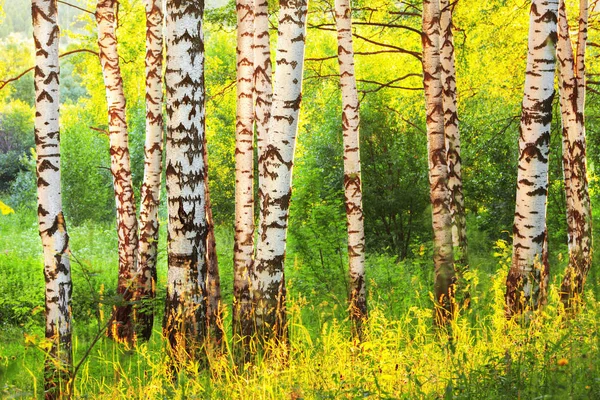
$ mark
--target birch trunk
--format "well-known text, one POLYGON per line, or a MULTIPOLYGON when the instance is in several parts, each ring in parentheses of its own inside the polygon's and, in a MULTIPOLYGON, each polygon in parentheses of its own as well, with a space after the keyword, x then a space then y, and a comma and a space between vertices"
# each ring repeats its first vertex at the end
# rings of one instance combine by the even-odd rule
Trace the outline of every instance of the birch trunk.
POLYGON ((234 343, 239 339, 244 340, 250 336, 252 325, 251 316, 252 306, 250 294, 250 279, 249 272, 252 268, 254 248, 254 132, 253 124, 254 120, 253 90, 254 60, 253 50, 254 37, 254 5, 253 0, 237 0, 237 100, 235 161, 236 165, 235 180, 235 228, 234 261, 234 293, 232 323, 233 327, 234 343))
POLYGON ((154 316, 153 306, 151 302, 156 296, 156 282, 157 276, 156 267, 159 232, 158 211, 160 197, 163 145, 163 117, 162 70, 163 48, 162 25, 163 20, 162 5, 162 0, 145 0, 146 16, 146 126, 144 179, 141 191, 140 226, 136 300, 141 301, 142 305, 136 311, 136 318, 138 338, 149 341, 152 331, 154 316))
POLYGON ((117 48, 115 8, 117 4, 116 0, 99 0, 97 4, 96 17, 98 28, 98 43, 100 51, 100 61, 102 68, 108 106, 111 170, 113 177, 117 214, 117 223, 119 262, 119 273, 117 293, 123 297, 123 303, 115 306, 107 334, 117 341, 131 343, 133 339, 132 307, 130 302, 133 296, 132 281, 137 269, 137 255, 138 243, 137 220, 131 176, 130 159, 128 144, 128 135, 125 111, 126 104, 117 48))
MULTIPOLYGON (((263 144, 267 142, 269 129, 269 122, 271 118, 271 109, 273 96, 272 81, 272 69, 270 45, 268 9, 268 2, 265 0, 254 0, 254 36, 253 40, 254 74, 254 100, 255 104, 254 117, 256 125, 257 140, 257 144, 259 159, 263 157, 265 146, 263 144)), ((264 172, 259 164, 259 182, 264 176, 264 172)))
POLYGON ((545 302, 548 277, 546 214, 548 179, 548 159, 554 88, 555 50, 557 38, 556 24, 557 20, 558 0, 533 0, 531 5, 527 65, 520 131, 516 207, 514 223, 513 255, 512 264, 507 278, 506 311, 508 318, 530 307, 535 309, 545 302))
POLYGON ((587 36, 587 24, 588 2, 584 0, 580 1, 580 12, 577 48, 577 58, 575 59, 570 39, 568 23, 564 1, 560 0, 559 4, 558 27, 559 33, 557 51, 559 63, 559 87, 563 134, 563 163, 565 174, 565 187, 567 202, 567 215, 569 239, 569 262, 561 288, 561 299, 566 307, 571 307, 574 300, 582 294, 587 274, 591 266, 591 209, 587 178, 586 149, 586 140, 584 118, 585 96, 585 51, 587 36))
POLYGON ((261 213, 259 238, 253 273, 253 291, 255 307, 255 323, 260 340, 272 338, 280 342, 287 341, 286 311, 285 306, 286 293, 284 271, 284 263, 291 188, 292 169, 301 98, 302 78, 306 30, 307 0, 291 1, 283 0, 280 4, 280 11, 277 54, 276 58, 275 85, 269 131, 267 143, 259 159, 264 175, 260 181, 259 196, 261 203, 261 213))
POLYGON ((203 358, 197 353, 206 336, 207 305, 205 284, 207 275, 206 244, 208 225, 206 214, 206 191, 205 184, 206 168, 203 157, 205 132, 205 113, 203 21, 204 3, 193 0, 167 1, 166 33, 167 49, 166 84, 167 90, 167 117, 166 172, 168 203, 168 269, 165 313, 163 330, 172 348, 175 358, 184 359, 189 356, 203 358))
POLYGON ((347 221, 350 291, 349 301, 350 305, 350 317, 354 322, 356 331, 360 337, 362 321, 367 318, 367 310, 365 280, 365 242, 363 216, 360 155, 359 124, 359 102, 355 74, 352 35, 351 9, 349 0, 335 0, 335 14, 338 38, 338 57, 340 69, 340 81, 342 96, 342 119, 344 150, 344 180, 345 202, 347 221))
POLYGON ((443 91, 441 77, 442 68, 440 58, 440 12, 438 0, 423 0, 423 32, 422 36, 423 50, 423 70, 426 105, 426 113, 428 144, 428 154, 430 193, 430 199, 432 207, 432 222, 434 234, 434 254, 435 276, 434 290, 435 300, 435 320, 438 325, 446 324, 452 316, 454 309, 454 285, 456 280, 453 263, 452 222, 449 204, 448 171, 445 140, 444 123, 443 91))
POLYGON ((459 266, 459 279, 463 274, 468 263, 465 210, 464 203, 461 167, 461 156, 460 133, 458 124, 456 74, 454 49, 452 16, 454 4, 450 4, 448 0, 440 0, 440 26, 442 35, 440 52, 441 64, 441 75, 443 91, 444 129, 446 141, 448 170, 448 184, 450 195, 450 210, 452 218, 452 238, 455 258, 459 266))
POLYGON ((72 371, 71 310, 72 285, 68 244, 70 243, 62 210, 60 170, 59 97, 59 30, 57 22, 57 0, 32 0, 32 13, 36 68, 35 69, 35 137, 37 157, 37 182, 39 231, 43 246, 44 260, 46 321, 45 336, 51 345, 45 364, 44 382, 45 399, 56 399, 69 396, 68 389, 72 371))

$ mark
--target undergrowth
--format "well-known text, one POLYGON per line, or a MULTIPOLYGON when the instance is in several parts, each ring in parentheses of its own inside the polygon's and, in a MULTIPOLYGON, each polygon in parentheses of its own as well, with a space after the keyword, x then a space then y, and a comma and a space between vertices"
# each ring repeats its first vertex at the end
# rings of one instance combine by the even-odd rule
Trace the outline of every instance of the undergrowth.
MULTIPOLYGON (((365 325, 365 339, 361 342, 352 339, 346 315, 343 282, 330 282, 322 291, 313 286, 301 258, 293 254, 288 259, 290 348, 275 348, 265 357, 243 365, 236 365, 229 350, 209 356, 210 368, 200 368, 198 363, 190 362, 174 377, 169 366, 166 344, 160 332, 162 292, 157 301, 157 316, 152 340, 130 350, 103 337, 90 351, 90 344, 109 314, 116 284, 116 255, 105 250, 116 247, 111 226, 84 225, 72 229, 74 296, 74 356, 76 364, 81 362, 74 386, 74 397, 85 399, 207 399, 336 399, 341 398, 422 399, 527 399, 600 398, 598 322, 600 318, 600 307, 592 290, 587 290, 584 305, 577 315, 565 315, 557 293, 561 277, 555 274, 550 286, 548 304, 541 310, 520 321, 507 321, 504 316, 504 288, 511 247, 504 241, 495 242, 495 254, 485 260, 492 268, 472 266, 468 277, 471 287, 471 303, 446 330, 434 330, 430 293, 430 251, 422 245, 413 260, 399 262, 387 256, 371 256, 368 261, 370 317, 365 325)), ((39 239, 29 217, 10 215, 0 222, 3 232, 0 242, 0 398, 41 398, 43 394, 43 283, 39 239)), ((217 233, 223 252, 220 256, 224 291, 225 331, 232 332, 227 308, 231 298, 230 281, 231 239, 225 231, 217 233)), ((159 286, 164 285, 165 263, 163 254, 160 265, 159 286)))

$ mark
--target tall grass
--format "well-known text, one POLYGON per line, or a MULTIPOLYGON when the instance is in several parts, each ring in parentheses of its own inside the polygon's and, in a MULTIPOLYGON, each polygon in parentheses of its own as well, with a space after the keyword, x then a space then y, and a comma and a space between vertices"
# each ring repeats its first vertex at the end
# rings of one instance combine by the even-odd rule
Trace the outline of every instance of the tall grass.
MULTIPOLYGON (((600 318, 600 307, 591 289, 586 293, 585 304, 576 316, 565 315, 558 297, 559 275, 551 282, 547 307, 522 321, 507 321, 504 317, 504 285, 510 257, 510 246, 501 240, 496 243, 495 256, 481 256, 492 268, 472 266, 469 278, 472 295, 470 308, 464 310, 447 330, 434 330, 432 318, 430 255, 426 247, 419 248, 414 261, 398 262, 386 256, 370 256, 369 261, 369 296, 370 316, 365 326, 365 340, 360 343, 352 339, 346 315, 343 283, 332 283, 321 290, 316 286, 311 290, 309 273, 300 258, 290 255, 289 348, 272 348, 267 355, 244 365, 236 365, 229 351, 209 355, 209 369, 191 361, 173 377, 169 362, 166 342, 161 336, 159 315, 151 341, 131 350, 102 337, 86 358, 92 340, 106 320, 116 285, 117 260, 112 226, 85 225, 71 229, 73 252, 77 260, 74 264, 74 350, 76 363, 83 359, 74 384, 74 397, 96 399, 165 399, 212 398, 237 399, 440 398, 488 399, 541 398, 600 398, 598 322, 600 318)), ((34 217, 17 213, 0 219, 0 318, 0 397, 42 397, 43 338, 43 282, 41 252, 34 217)), ((218 232, 224 288, 231 284, 230 233, 218 232)), ((160 264, 159 287, 164 284, 164 256, 160 264)), ((225 330, 231 332, 230 319, 226 307, 225 330)), ((229 305, 231 292, 227 289, 224 305, 229 305)), ((160 293, 156 311, 162 312, 160 293)))

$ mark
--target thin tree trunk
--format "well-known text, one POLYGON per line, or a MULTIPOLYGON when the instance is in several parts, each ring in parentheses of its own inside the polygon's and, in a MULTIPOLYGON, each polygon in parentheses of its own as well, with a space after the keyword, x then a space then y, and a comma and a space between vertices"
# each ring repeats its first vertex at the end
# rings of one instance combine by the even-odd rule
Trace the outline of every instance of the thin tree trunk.
POLYGON ((548 275, 546 213, 548 178, 548 161, 554 90, 555 50, 557 38, 556 26, 558 6, 558 0, 533 0, 530 13, 529 46, 519 141, 519 154, 516 207, 514 223, 513 255, 512 264, 507 278, 506 311, 508 319, 528 307, 536 308, 545 303, 548 275))
POLYGON ((434 233, 434 254, 435 276, 434 290, 435 300, 435 322, 439 325, 445 324, 452 317, 454 309, 454 286, 456 278, 453 263, 452 228, 452 221, 449 204, 448 171, 445 140, 444 125, 443 91, 441 77, 442 66, 440 60, 440 12, 438 0, 423 0, 423 65, 424 83, 426 103, 430 194, 432 209, 432 222, 434 233))
POLYGON ((113 312, 112 321, 107 332, 108 336, 120 342, 132 343, 133 339, 132 307, 130 302, 133 296, 132 280, 137 271, 138 229, 131 175, 130 160, 128 145, 128 135, 125 111, 126 105, 117 49, 115 8, 117 4, 116 0, 99 0, 97 4, 96 17, 98 28, 98 43, 108 106, 111 170, 113 177, 117 214, 117 223, 119 262, 119 273, 117 293, 122 296, 124 304, 116 305, 113 312))
POLYGON ((254 0, 237 0, 237 105, 236 128, 236 144, 235 159, 236 163, 235 206, 234 280, 233 323, 234 346, 240 340, 246 342, 252 332, 251 313, 252 309, 249 272, 252 268, 254 248, 254 133, 253 125, 254 119, 253 91, 254 61, 253 47, 254 39, 254 0))
POLYGON ((162 69, 163 49, 162 26, 163 19, 162 6, 162 0, 145 0, 146 14, 146 127, 144 179, 141 191, 140 226, 136 300, 141 301, 142 305, 136 311, 136 326, 139 339, 149 340, 152 332, 154 317, 154 310, 151 301, 156 297, 156 278, 157 247, 159 236, 158 210, 160 197, 163 145, 163 118, 162 69))
POLYGON ((207 306, 207 291, 205 285, 207 272, 206 251, 208 224, 206 213, 206 189, 205 184, 206 168, 203 157, 205 130, 205 112, 203 19, 204 3, 193 0, 167 1, 166 35, 167 47, 166 84, 167 90, 167 117, 166 171, 168 202, 168 269, 166 302, 163 329, 173 351, 174 358, 182 360, 189 356, 202 359, 199 349, 206 336, 207 306))
POLYGON ((362 330, 362 322, 367 316, 367 310, 365 280, 365 242, 363 216, 360 154, 359 125, 360 120, 358 93, 356 84, 352 35, 351 9, 349 0, 335 0, 335 14, 338 37, 338 57, 340 69, 340 82, 342 94, 342 119, 344 150, 344 184, 347 221, 349 267, 350 283, 349 301, 350 305, 350 317, 360 337, 362 330))
POLYGON ((267 340, 273 338, 281 343, 287 341, 287 332, 285 303, 286 293, 284 271, 284 263, 291 188, 292 169, 301 98, 302 81, 306 28, 307 0, 300 0, 295 2, 281 1, 280 9, 278 44, 276 60, 275 85, 269 131, 267 143, 259 159, 264 174, 259 183, 259 193, 261 212, 259 239, 253 272, 253 290, 255 307, 255 322, 260 340, 267 340))
POLYGON ((563 132, 563 164, 565 172, 565 186, 567 202, 567 215, 569 239, 569 262, 561 288, 561 299, 566 307, 571 307, 573 301, 582 294, 587 274, 591 266, 591 209, 587 178, 585 122, 584 118, 585 96, 585 51, 587 36, 587 24, 588 2, 584 0, 580 1, 580 12, 577 51, 577 59, 575 60, 570 39, 568 23, 564 1, 559 2, 558 28, 559 32, 557 51, 559 62, 559 87, 563 132))
POLYGON ((446 140, 448 171, 448 185, 450 193, 450 210, 452 217, 452 236, 454 251, 454 255, 459 266, 459 279, 463 274, 468 262, 465 210, 464 203, 461 167, 460 142, 460 133, 458 125, 456 75, 453 34, 452 29, 453 25, 452 20, 453 7, 448 0, 440 0, 441 15, 440 22, 442 36, 440 53, 441 63, 441 75, 443 91, 444 125, 444 129, 446 140))
POLYGON ((44 258, 46 321, 45 337, 52 344, 45 362, 44 383, 45 399, 67 398, 72 371, 71 304, 72 284, 68 244, 69 240, 62 209, 60 169, 59 96, 59 37, 60 33, 57 22, 57 0, 32 0, 33 29, 36 56, 35 81, 36 107, 35 128, 35 137, 37 157, 37 182, 39 231, 43 246, 44 258))
POLYGON ((204 165, 206 166, 205 182, 206 192, 206 216, 208 227, 206 250, 207 273, 206 278, 207 302, 207 341, 210 345, 212 350, 220 351, 222 349, 224 336, 221 295, 221 286, 214 230, 214 223, 211 205, 210 196, 208 170, 208 150, 205 136, 203 152, 204 165))

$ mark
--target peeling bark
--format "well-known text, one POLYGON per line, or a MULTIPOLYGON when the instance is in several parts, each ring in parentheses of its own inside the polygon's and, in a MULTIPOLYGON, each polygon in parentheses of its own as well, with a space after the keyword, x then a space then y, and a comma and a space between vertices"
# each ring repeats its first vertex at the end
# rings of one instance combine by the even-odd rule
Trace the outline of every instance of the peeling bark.
POLYGON ((557 38, 557 22, 558 0, 533 0, 531 5, 527 64, 520 130, 516 207, 513 231, 513 254, 512 263, 507 280, 506 303, 506 313, 508 318, 528 308, 534 309, 545 303, 549 268, 547 257, 546 209, 548 182, 548 161, 554 90, 555 53, 557 38))
POLYGON ((57 21, 57 0, 32 0, 32 10, 33 32, 35 47, 35 138, 37 158, 37 184, 39 232, 43 246, 45 286, 45 337, 51 344, 44 366, 44 385, 45 399, 56 399, 68 397, 69 382, 72 377, 72 329, 71 306, 72 286, 69 253, 69 239, 62 209, 60 168, 59 85, 59 39, 60 33, 57 21))

